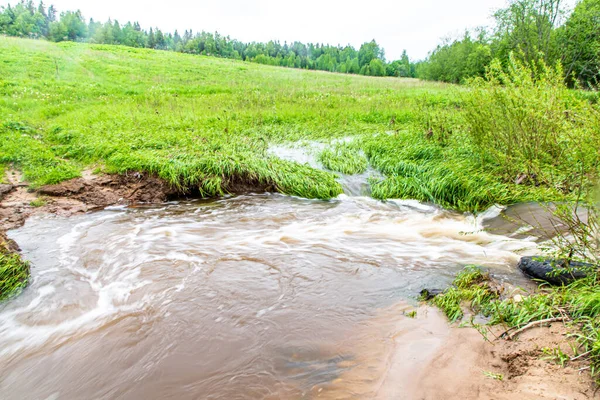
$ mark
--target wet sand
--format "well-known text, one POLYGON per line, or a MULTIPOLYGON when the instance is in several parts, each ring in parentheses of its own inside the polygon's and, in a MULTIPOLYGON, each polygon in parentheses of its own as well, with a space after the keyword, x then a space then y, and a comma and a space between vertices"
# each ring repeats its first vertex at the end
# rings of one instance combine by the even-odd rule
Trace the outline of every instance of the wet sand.
POLYGON ((354 398, 358 399, 437 400, 539 400, 561 399, 579 400, 595 398, 595 386, 588 372, 580 369, 585 368, 585 362, 572 362, 565 368, 542 359, 541 349, 545 347, 553 348, 559 346, 568 354, 570 349, 567 328, 561 323, 555 323, 548 327, 536 328, 526 331, 515 341, 494 338, 503 330, 497 329, 491 333, 487 342, 475 328, 452 326, 438 309, 422 306, 418 309, 416 318, 398 317, 407 305, 399 304, 381 312, 373 321, 374 326, 386 327, 390 343, 378 349, 372 344, 360 344, 360 353, 367 355, 362 361, 362 368, 358 368, 341 377, 338 382, 330 387, 328 392, 320 393, 318 398, 333 399, 354 398), (501 374, 502 380, 492 378, 485 373, 501 374), (373 379, 365 379, 370 373, 373 379))

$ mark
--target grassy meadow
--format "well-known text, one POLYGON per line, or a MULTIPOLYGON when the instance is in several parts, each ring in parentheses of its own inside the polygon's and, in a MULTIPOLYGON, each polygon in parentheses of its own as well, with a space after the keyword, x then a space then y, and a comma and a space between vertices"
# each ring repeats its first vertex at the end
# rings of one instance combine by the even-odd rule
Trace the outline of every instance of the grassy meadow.
POLYGON ((271 185, 282 193, 309 198, 330 199, 343 192, 334 172, 362 173, 369 164, 383 173, 386 179, 372 180, 372 196, 378 198, 412 198, 463 211, 479 211, 495 203, 505 204, 529 200, 550 200, 562 194, 554 184, 519 185, 500 173, 501 166, 496 160, 488 159, 470 136, 463 108, 468 88, 409 79, 368 77, 274 67, 238 61, 127 47, 66 42, 59 43, 0 37, 0 169, 11 165, 22 170, 33 187, 78 177, 84 168, 100 169, 106 172, 147 171, 158 175, 184 191, 197 190, 206 197, 224 194, 232 181, 271 185), (295 144, 300 141, 319 141, 331 145, 317 156, 323 170, 275 158, 268 150, 271 144, 295 144))

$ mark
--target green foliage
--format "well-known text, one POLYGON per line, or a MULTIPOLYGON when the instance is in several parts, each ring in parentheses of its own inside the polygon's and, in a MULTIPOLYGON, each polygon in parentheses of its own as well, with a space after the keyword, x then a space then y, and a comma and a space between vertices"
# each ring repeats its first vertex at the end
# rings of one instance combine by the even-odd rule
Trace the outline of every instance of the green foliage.
POLYGON ((508 63, 511 53, 517 54, 520 61, 530 65, 542 61, 548 64, 554 64, 560 57, 559 43, 556 28, 565 13, 565 3, 561 0, 511 0, 505 8, 497 11, 494 15, 496 22, 495 40, 493 44, 494 50, 494 57, 508 63))
POLYGON ((567 363, 571 358, 570 356, 563 351, 560 347, 549 348, 545 346, 542 350, 543 355, 542 359, 547 360, 554 362, 564 368, 567 363))
POLYGON ((443 311, 450 321, 454 322, 462 318, 464 314, 462 306, 466 303, 470 303, 470 305, 474 310, 481 311, 490 304, 491 300, 497 297, 490 289, 487 283, 490 277, 478 267, 474 266, 468 266, 458 274, 453 283, 453 287, 448 289, 441 294, 433 298, 432 302, 443 311))
POLYGON ((599 158, 596 150, 600 145, 600 111, 594 106, 577 96, 564 85, 560 67, 554 68, 546 66, 543 62, 532 68, 511 57, 510 67, 505 71, 497 60, 491 66, 486 78, 474 80, 464 106, 468 132, 480 155, 499 167, 499 171, 507 181, 516 180, 534 185, 549 184, 565 192, 573 191, 573 171, 589 173, 597 170, 599 158))
POLYGON ((422 79, 433 80, 455 83, 460 83, 470 78, 483 75, 492 58, 492 52, 485 32, 481 32, 476 39, 473 39, 467 30, 462 39, 442 44, 437 47, 430 55, 426 61, 417 65, 417 76, 422 79))
POLYGON ((47 200, 45 198, 41 197, 40 197, 33 200, 30 202, 30 206, 35 207, 41 207, 47 204, 47 200))
POLYGON ((600 2, 596 0, 583 0, 578 2, 573 12, 569 15, 567 11, 567 2, 560 0, 509 0, 505 8, 499 10, 494 13, 495 25, 494 30, 481 30, 475 40, 467 31, 463 37, 456 40, 447 40, 432 51, 426 60, 415 65, 417 78, 457 83, 465 82, 474 77, 483 77, 495 58, 503 68, 509 68, 513 62, 510 58, 515 57, 519 62, 532 66, 542 62, 548 65, 554 65, 561 61, 565 67, 562 78, 567 80, 571 87, 578 84, 586 88, 594 88, 599 84, 600 72, 600 32, 597 28, 600 24, 600 2))
POLYGON ((331 148, 324 149, 318 156, 318 159, 326 169, 345 174, 357 174, 365 172, 368 165, 367 159, 358 150, 345 145, 336 145, 331 148))
MULTIPOLYGON (((587 273, 595 273, 595 266, 600 264, 600 205, 596 188, 590 192, 586 192, 584 176, 580 175, 575 181, 579 180, 580 192, 576 203, 567 202, 555 205, 553 210, 549 210, 560 223, 562 229, 554 229, 550 234, 552 238, 553 256, 557 259, 589 263, 592 267, 587 268, 577 267, 587 273)), ((568 267, 565 272, 570 272, 568 267)))
POLYGON ((559 31, 559 35, 563 57, 563 62, 565 69, 565 75, 571 84, 578 83, 585 87, 597 87, 600 83, 600 28, 600 1, 596 0, 581 0, 576 6, 573 12, 565 24, 559 31))
POLYGON ((483 371, 483 373, 485 376, 495 380, 501 381, 504 379, 504 375, 502 374, 496 373, 489 371, 483 371))

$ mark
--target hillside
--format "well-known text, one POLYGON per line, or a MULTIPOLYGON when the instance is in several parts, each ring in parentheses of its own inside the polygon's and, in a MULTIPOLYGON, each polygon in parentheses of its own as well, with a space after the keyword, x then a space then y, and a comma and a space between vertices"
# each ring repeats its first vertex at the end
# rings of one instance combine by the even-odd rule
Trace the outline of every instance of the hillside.
POLYGON ((369 165, 384 175, 371 180, 373 198, 409 198, 467 211, 482 210, 495 203, 509 204, 520 201, 556 198, 555 188, 518 185, 502 176, 497 165, 481 157, 466 132, 462 110, 466 88, 399 78, 379 78, 282 68, 208 57, 118 46, 39 41, 2 37, 0 43, 2 70, 0 98, 1 129, 0 165, 21 169, 26 180, 35 187, 78 177, 85 168, 108 173, 147 172, 163 179, 183 193, 196 193, 206 198, 227 193, 238 184, 309 198, 331 199, 343 191, 333 172, 363 173, 369 165), (320 141, 319 166, 284 161, 268 150, 273 144, 312 145, 320 141))
POLYGON ((331 174, 267 157, 267 143, 305 139, 328 139, 366 133, 380 133, 390 129, 390 120, 409 124, 414 118, 411 107, 414 97, 426 91, 440 91, 445 86, 406 79, 372 78, 273 67, 221 59, 115 46, 48 42, 1 37, 0 42, 2 73, 0 84, 0 110, 4 136, 11 139, 2 145, 2 162, 16 162, 23 170, 27 179, 39 185, 56 182, 78 176, 84 166, 98 164, 109 171, 118 172, 135 169, 153 172, 175 184, 186 186, 201 185, 208 196, 221 193, 231 178, 272 182, 281 192, 328 199, 341 191, 331 174))

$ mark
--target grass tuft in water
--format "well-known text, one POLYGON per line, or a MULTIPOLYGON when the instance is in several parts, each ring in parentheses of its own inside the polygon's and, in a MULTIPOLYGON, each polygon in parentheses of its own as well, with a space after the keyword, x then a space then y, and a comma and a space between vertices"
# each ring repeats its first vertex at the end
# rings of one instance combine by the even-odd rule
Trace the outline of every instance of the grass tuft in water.
POLYGON ((365 172, 368 166, 368 162, 365 156, 358 150, 347 145, 339 144, 324 150, 318 155, 318 160, 326 169, 337 172, 349 175, 358 174, 365 172))
POLYGON ((22 261, 19 255, 14 253, 10 253, 6 250, 0 249, 0 302, 17 294, 27 285, 29 277, 29 263, 22 261))

